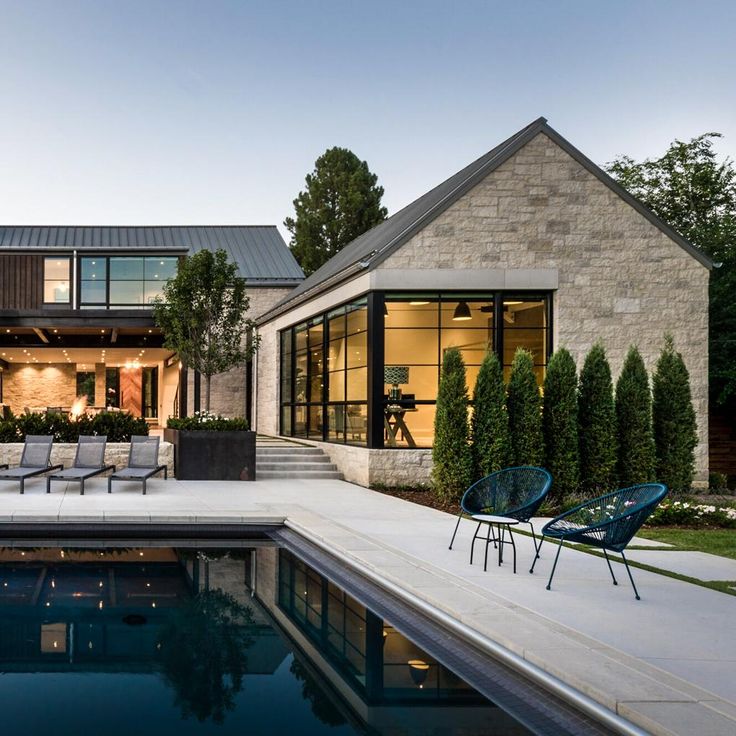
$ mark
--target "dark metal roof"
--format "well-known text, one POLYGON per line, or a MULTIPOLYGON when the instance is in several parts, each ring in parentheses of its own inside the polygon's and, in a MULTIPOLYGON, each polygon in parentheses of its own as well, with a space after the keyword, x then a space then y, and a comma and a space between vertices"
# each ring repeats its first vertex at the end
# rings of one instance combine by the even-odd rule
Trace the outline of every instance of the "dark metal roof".
POLYGON ((283 283, 288 285, 295 284, 303 279, 303 272, 275 226, 7 226, 0 226, 0 251, 54 251, 58 250, 115 251, 167 251, 193 254, 204 249, 215 250, 221 247, 238 266, 241 274, 250 282, 266 284, 283 283))
POLYGON ((550 127, 544 117, 540 117, 481 157, 364 234, 355 239, 299 285, 260 320, 267 321, 326 290, 362 272, 372 270, 484 178, 540 133, 544 133, 589 171, 620 196, 707 268, 713 268, 713 263, 709 258, 650 211, 582 153, 550 127))

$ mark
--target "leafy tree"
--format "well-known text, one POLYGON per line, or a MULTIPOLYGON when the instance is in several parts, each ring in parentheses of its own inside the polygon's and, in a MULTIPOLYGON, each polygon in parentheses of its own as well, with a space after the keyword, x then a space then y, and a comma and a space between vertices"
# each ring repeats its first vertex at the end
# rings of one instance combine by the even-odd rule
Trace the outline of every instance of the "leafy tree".
POLYGON ((548 365, 544 383, 543 414, 543 429, 545 449, 545 463, 553 478, 553 487, 555 494, 561 497, 577 491, 579 483, 579 453, 577 396, 578 384, 575 361, 567 349, 561 347, 551 357, 548 365))
POLYGON ((528 351, 519 347, 516 352, 512 364, 508 387, 507 404, 513 464, 517 466, 524 465, 542 465, 544 455, 540 393, 533 367, 533 355, 528 351))
POLYGON ((477 479, 508 466, 511 460, 511 450, 505 388, 502 367, 495 353, 489 350, 482 361, 476 381, 473 397, 473 412, 471 422, 471 433, 475 478, 477 479))
POLYGON ((200 723, 210 719, 215 723, 222 724, 227 713, 235 707, 235 695, 241 691, 247 664, 247 650, 255 642, 249 634, 249 628, 253 623, 252 611, 221 590, 211 590, 200 593, 175 611, 159 633, 164 678, 175 691, 177 703, 184 719, 194 716, 200 723))
POLYGON ((468 396, 466 384, 466 369, 459 350, 455 348, 449 348, 444 354, 439 388, 437 398, 434 428, 435 432, 432 454, 433 463, 432 482, 434 492, 441 500, 450 501, 457 500, 472 482, 472 456, 469 441, 468 414, 468 396))
POLYGON ((655 451, 652 424, 652 402, 648 376, 642 356, 635 346, 631 346, 625 360, 616 385, 615 397, 618 445, 618 460, 617 469, 619 485, 629 486, 654 480, 655 460, 655 451))
POLYGON ((710 314, 709 355, 711 397, 719 404, 735 409, 732 415, 736 417, 736 170, 730 158, 719 162, 713 147, 720 134, 706 133, 687 142, 675 140, 660 159, 648 159, 639 163, 628 157, 620 157, 608 165, 608 172, 628 190, 691 242, 722 265, 711 273, 710 288, 710 314))
POLYGON ((377 184, 377 176, 370 171, 366 162, 361 160, 351 151, 344 148, 332 147, 316 160, 314 171, 306 176, 306 187, 293 202, 296 218, 287 217, 283 223, 292 235, 290 246, 295 257, 307 275, 312 273, 350 242, 385 219, 388 211, 380 203, 385 189, 377 184))
POLYGON ((167 282, 163 290, 163 297, 156 300, 153 314, 156 324, 162 329, 165 347, 177 352, 184 365, 197 371, 205 377, 205 410, 210 411, 211 376, 227 371, 250 358, 258 346, 259 337, 251 332, 256 324, 245 315, 250 307, 244 280, 237 275, 237 266, 229 261, 225 250, 219 249, 215 252, 203 250, 181 262, 175 277, 167 282))
POLYGON ((656 449, 656 465, 657 479, 664 483, 673 491, 690 491, 695 465, 694 451, 697 444, 697 429, 695 413, 692 403, 688 372, 680 354, 675 350, 672 335, 666 335, 664 347, 658 360, 653 378, 653 418, 654 438, 656 449))
POLYGON ((582 486, 588 491, 596 494, 612 490, 615 483, 615 473, 617 457, 616 430, 616 417, 610 368, 602 343, 596 343, 586 356, 579 380, 578 404, 580 452, 580 466, 582 486))

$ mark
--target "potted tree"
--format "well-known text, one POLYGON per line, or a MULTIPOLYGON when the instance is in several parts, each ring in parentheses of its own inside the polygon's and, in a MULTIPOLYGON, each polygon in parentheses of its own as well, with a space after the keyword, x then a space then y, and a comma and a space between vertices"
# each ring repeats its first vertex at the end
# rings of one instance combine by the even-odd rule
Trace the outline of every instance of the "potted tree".
POLYGON ((154 307, 154 319, 164 334, 164 346, 176 352, 183 365, 199 372, 205 379, 204 410, 189 417, 169 418, 163 437, 175 446, 175 476, 180 479, 215 480, 255 480, 255 432, 249 431, 247 419, 240 417, 227 418, 210 413, 212 376, 229 370, 250 358, 258 347, 259 337, 253 332, 254 322, 247 317, 249 303, 244 280, 237 275, 237 266, 229 261, 225 250, 214 251, 203 250, 180 262, 176 277, 168 281, 154 307))

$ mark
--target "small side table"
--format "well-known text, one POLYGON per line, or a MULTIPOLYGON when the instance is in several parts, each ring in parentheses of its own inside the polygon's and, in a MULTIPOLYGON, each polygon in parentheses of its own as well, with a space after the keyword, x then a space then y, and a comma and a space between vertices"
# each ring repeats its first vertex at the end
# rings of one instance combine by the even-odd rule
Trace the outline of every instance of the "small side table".
POLYGON ((476 539, 484 539, 477 533, 480 531, 482 524, 487 524, 488 529, 485 541, 484 571, 487 571, 488 551, 488 547, 492 542, 498 549, 498 565, 500 566, 503 561, 503 547, 507 544, 511 544, 513 551, 513 571, 516 575, 516 550, 515 543, 512 532, 512 526, 517 525, 519 522, 515 519, 507 517, 484 514, 477 514, 472 516, 472 519, 478 522, 471 546, 470 565, 473 561, 474 546, 476 539), (508 529, 509 540, 505 540, 505 534, 508 529), (493 528, 495 524, 498 531, 498 536, 493 528))

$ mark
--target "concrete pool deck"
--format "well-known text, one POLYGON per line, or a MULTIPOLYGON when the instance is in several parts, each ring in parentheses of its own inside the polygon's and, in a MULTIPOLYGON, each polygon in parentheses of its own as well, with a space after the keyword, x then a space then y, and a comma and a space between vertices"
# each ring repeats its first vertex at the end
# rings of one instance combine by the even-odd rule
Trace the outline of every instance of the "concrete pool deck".
MULTIPOLYGON (((284 524, 345 560, 391 583, 566 683, 647 732, 658 734, 736 734, 736 599, 724 593, 640 569, 632 570, 643 600, 636 602, 622 564, 614 567, 620 585, 613 587, 604 560, 575 549, 563 549, 551 592, 545 589, 555 547, 546 545, 534 575, 527 574, 534 552, 530 537, 517 534, 518 574, 512 574, 510 549, 501 568, 490 550, 488 571, 484 573, 478 546, 474 566, 468 564, 472 524, 463 521, 453 551, 447 549, 455 520, 446 514, 336 480, 267 480, 248 483, 150 480, 148 494, 142 497, 139 486, 122 483, 108 496, 104 478, 90 480, 85 496, 79 496, 76 486, 60 484, 47 496, 43 480, 29 481, 24 497, 17 493, 17 485, 0 482, 0 522, 255 523, 284 524)), ((736 562, 717 558, 710 578, 709 559, 696 553, 657 551, 657 565, 667 565, 667 555, 676 554, 678 568, 684 564, 702 580, 727 579, 736 562)))

